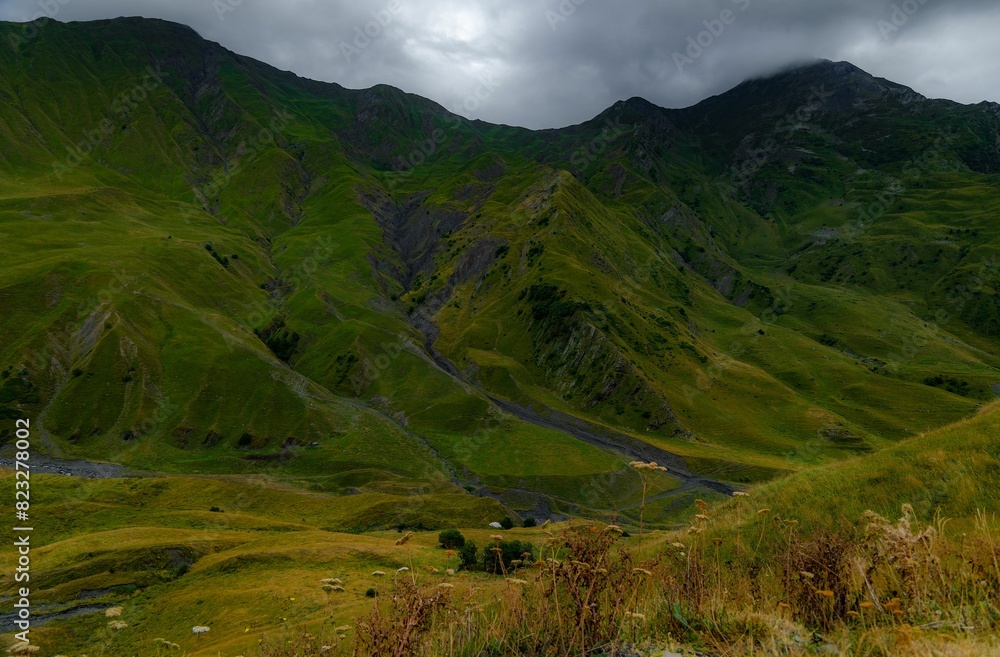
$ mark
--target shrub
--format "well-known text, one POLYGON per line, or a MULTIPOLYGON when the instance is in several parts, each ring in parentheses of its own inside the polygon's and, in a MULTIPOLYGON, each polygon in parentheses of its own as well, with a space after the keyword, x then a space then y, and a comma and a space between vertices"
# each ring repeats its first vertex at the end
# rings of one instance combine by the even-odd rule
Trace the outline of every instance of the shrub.
POLYGON ((544 334, 550 338, 557 338, 571 331, 573 323, 573 315, 578 311, 584 311, 589 309, 589 305, 565 299, 566 294, 565 290, 546 284, 537 284, 530 287, 527 291, 526 296, 531 305, 532 318, 541 323, 544 334))
POLYGON ((298 347, 300 336, 297 332, 289 332, 285 325, 284 317, 276 316, 264 330, 255 329, 254 333, 279 359, 285 362, 289 362, 298 347))
POLYGON ((513 561, 531 562, 533 558, 533 545, 529 542, 514 541, 500 541, 493 547, 483 550, 483 568, 487 573, 502 574, 510 572, 513 568, 513 561))
POLYGON ((447 605, 447 597, 439 591, 428 593, 421 592, 417 586, 402 578, 396 584, 393 596, 378 596, 384 602, 377 602, 370 613, 358 620, 354 638, 354 655, 409 655, 422 654, 421 646, 425 635, 434 627, 434 619, 447 605))
POLYGON ((503 529, 508 530, 513 528, 514 526, 513 520, 510 517, 506 516, 500 520, 499 523, 503 529))
POLYGON ((526 517, 523 522, 523 527, 528 528, 536 527, 537 523, 536 519, 532 517, 526 517))
POLYGON ((460 549, 465 543, 465 539, 461 532, 455 529, 447 529, 439 533, 439 542, 442 548, 447 549, 460 549))
POLYGON ((466 541, 462 547, 458 549, 458 554, 460 562, 459 569, 468 570, 473 570, 477 568, 478 564, 477 556, 478 548, 475 543, 471 541, 466 541))
POLYGON ((532 241, 530 244, 527 254, 528 265, 532 266, 536 263, 543 253, 545 249, 543 244, 532 241))

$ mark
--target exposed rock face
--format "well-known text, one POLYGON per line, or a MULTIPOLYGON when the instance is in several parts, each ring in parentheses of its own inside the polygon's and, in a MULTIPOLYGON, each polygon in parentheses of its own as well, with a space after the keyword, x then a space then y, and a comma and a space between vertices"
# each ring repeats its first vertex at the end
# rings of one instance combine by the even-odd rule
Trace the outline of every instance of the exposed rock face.
POLYGON ((383 230, 385 244, 391 251, 382 258, 377 258, 374 264, 377 269, 388 274, 402 285, 404 289, 408 289, 418 274, 431 272, 433 266, 433 259, 439 248, 441 238, 463 224, 469 218, 466 212, 429 207, 423 203, 428 192, 409 197, 399 204, 379 190, 365 190, 359 192, 358 201, 371 212, 383 230))
POLYGON ((535 341, 535 362, 545 373, 549 385, 572 404, 589 410, 601 404, 614 404, 622 408, 629 406, 653 409, 645 419, 647 423, 646 430, 653 431, 672 426, 681 431, 679 423, 669 403, 601 330, 581 318, 579 314, 571 320, 572 330, 555 340, 544 337, 535 341))

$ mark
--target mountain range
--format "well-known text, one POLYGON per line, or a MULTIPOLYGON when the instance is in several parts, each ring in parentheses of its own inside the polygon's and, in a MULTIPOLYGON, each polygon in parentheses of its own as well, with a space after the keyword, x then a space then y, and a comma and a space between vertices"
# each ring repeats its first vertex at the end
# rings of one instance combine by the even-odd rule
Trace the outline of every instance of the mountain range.
MULTIPOLYGON (((702 498, 880 449, 967 417, 1000 393, 999 303, 1000 104, 936 101, 843 62, 815 61, 755 80, 686 109, 662 109, 640 98, 619 101, 588 123, 541 132, 468 120, 429 100, 384 85, 358 91, 304 79, 207 42, 188 27, 157 20, 124 18, 79 24, 43 20, 30 40, 15 23, 0 27, 0 148, 0 336, 0 416, 36 418, 37 447, 47 458, 112 462, 136 471, 176 475, 269 475, 307 490, 379 500, 388 507, 414 496, 438 495, 471 516, 636 516, 643 482, 627 462, 655 460, 669 468, 656 480, 645 520, 668 524, 702 498)), ((431 502, 425 510, 359 514, 349 530, 441 521, 431 502)))

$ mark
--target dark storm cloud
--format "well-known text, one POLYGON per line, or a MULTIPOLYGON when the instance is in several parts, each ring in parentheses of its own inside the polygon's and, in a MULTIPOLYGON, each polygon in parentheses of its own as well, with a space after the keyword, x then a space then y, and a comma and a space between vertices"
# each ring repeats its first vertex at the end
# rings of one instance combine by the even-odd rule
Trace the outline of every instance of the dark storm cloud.
POLYGON ((532 127, 559 126, 586 120, 620 99, 639 95, 666 107, 686 106, 732 87, 743 79, 813 58, 845 59, 876 75, 906 84, 926 95, 968 102, 1000 99, 996 83, 1000 78, 1000 6, 991 0, 638 0, 626 2, 607 0, 327 0, 0 0, 0 20, 24 20, 45 12, 62 21, 141 15, 183 22, 233 50, 308 77, 360 88, 383 82, 428 97, 463 115, 532 127))

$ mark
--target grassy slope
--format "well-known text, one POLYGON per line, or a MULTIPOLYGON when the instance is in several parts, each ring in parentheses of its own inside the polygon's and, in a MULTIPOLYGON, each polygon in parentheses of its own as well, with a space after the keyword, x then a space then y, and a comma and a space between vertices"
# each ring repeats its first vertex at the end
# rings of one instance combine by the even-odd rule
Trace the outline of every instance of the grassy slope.
MULTIPOLYGON (((397 532, 343 533, 404 509, 388 495, 370 492, 347 498, 307 494, 264 480, 155 478, 80 482, 59 477, 35 479, 40 496, 36 503, 41 522, 51 524, 54 542, 33 552, 39 601, 49 610, 58 610, 87 590, 111 589, 100 598, 102 603, 124 602, 127 629, 112 633, 99 613, 40 627, 38 643, 59 651, 92 650, 99 643, 113 647, 140 646, 159 636, 178 642, 193 655, 252 648, 262 633, 275 638, 289 630, 353 624, 355 616, 367 608, 365 590, 389 585, 370 573, 413 565, 426 585, 449 580, 443 571, 456 563, 435 546, 436 532, 417 532, 409 548, 394 546, 397 532), (327 595, 318 588, 322 577, 342 578, 346 592, 327 595), (213 631, 199 642, 189 633, 191 623, 208 623, 213 631), (435 566, 441 573, 428 574, 427 566, 435 566)), ((919 518, 928 520, 935 509, 952 520, 950 531, 965 531, 978 510, 995 511, 1000 409, 995 403, 977 416, 862 457, 820 467, 755 488, 749 501, 753 509, 768 506, 772 515, 798 519, 806 536, 819 529, 832 529, 870 509, 893 518, 903 503, 912 503, 919 518)), ((469 507, 464 496, 451 496, 455 504, 438 521, 459 526, 476 523, 482 510, 469 507)), ((736 520, 734 508, 712 510, 713 536, 736 520)), ((509 537, 543 543, 546 535, 540 528, 509 531, 509 537)), ((743 510, 744 536, 755 535, 756 514, 743 510)), ((642 543, 648 547, 678 539, 671 533, 656 533, 642 543)), ((462 530, 481 545, 488 542, 489 529, 462 530)), ((474 574, 472 584, 488 587, 494 583, 474 574)), ((1 480, 5 489, 12 489, 13 479, 7 475, 1 480)), ((439 498, 432 506, 441 511, 439 498)))
MULTIPOLYGON (((601 133, 598 123, 544 134, 450 121, 430 103, 385 87, 364 93, 309 83, 205 45, 191 32, 158 22, 121 21, 71 26, 51 24, 21 50, 0 49, 0 237, 10 246, 0 269, 2 411, 36 417, 38 449, 70 456, 107 459, 176 476, 95 482, 37 477, 39 603, 65 606, 85 591, 113 588, 100 604, 127 600, 127 630, 111 636, 99 614, 52 624, 42 632, 44 644, 63 651, 101 644, 143 646, 162 635, 195 652, 253 648, 257 634, 332 615, 335 624, 350 623, 377 568, 390 572, 408 561, 394 534, 344 534, 396 525, 479 526, 506 513, 496 501, 466 494, 456 483, 531 489, 587 513, 636 506, 640 481, 620 458, 497 412, 482 395, 433 366, 406 312, 428 307, 442 331, 436 345, 467 377, 499 397, 576 414, 683 454, 692 470, 745 483, 803 470, 753 492, 753 503, 819 528, 871 509, 890 515, 907 501, 925 518, 937 511, 961 519, 995 506, 997 408, 942 428, 975 410, 1000 378, 996 349, 997 180, 988 156, 969 158, 973 142, 994 124, 980 108, 934 109, 893 122, 896 106, 851 128, 831 114, 793 135, 735 196, 716 192, 749 129, 724 111, 696 124, 636 103, 618 106, 624 133, 611 138, 606 154, 577 167, 572 156, 601 133), (358 197, 373 188, 399 208, 419 197, 414 215, 465 218, 427 239, 435 245, 418 278, 398 276, 409 264, 358 197), (906 164, 934 144, 924 137, 942 116, 969 130, 932 165, 915 171, 906 164), (303 338, 288 364, 281 361, 254 333, 280 318, 303 338), (438 126, 447 139, 426 164, 390 176, 398 158, 438 126), (60 178, 51 166, 107 117, 114 119, 107 135, 60 178), (121 94, 134 92, 152 61, 170 73, 123 113, 114 108, 121 94), (526 293, 539 284, 554 286, 574 305, 543 313, 526 293), (875 157, 858 146, 876 129, 903 133, 875 157), (875 222, 858 225, 859 208, 895 189, 875 222), (345 578, 347 593, 329 602, 316 584, 327 575, 345 578), (210 623, 214 632, 198 645, 189 632, 193 623, 210 623), (814 465, 874 449, 841 464, 814 465), (230 258, 225 268, 204 247, 230 258)), ((655 481, 646 521, 674 519, 673 479, 655 481)), ((449 565, 429 534, 417 534, 414 565, 449 565)), ((755 126, 765 135, 781 108, 755 126)))
POLYGON ((995 492, 998 481, 1000 453, 1000 405, 994 403, 981 410, 976 416, 908 440, 870 455, 814 469, 756 489, 753 495, 754 506, 769 507, 787 517, 794 518, 811 527, 833 527, 845 519, 856 519, 867 509, 894 518, 903 503, 911 504, 920 520, 929 521, 936 514, 959 521, 970 520, 979 510, 992 514, 998 510, 995 492))
MULTIPOLYGON (((431 526, 482 526, 482 517, 499 517, 504 511, 496 501, 426 487, 424 496, 405 496, 363 487, 361 493, 347 497, 306 493, 264 478, 176 477, 87 481, 51 476, 32 477, 36 538, 45 537, 47 545, 32 548, 32 585, 36 613, 53 613, 98 598, 102 606, 123 601, 130 611, 122 618, 131 626, 119 634, 108 630, 103 614, 88 614, 32 628, 33 642, 64 652, 88 650, 105 641, 112 651, 148 646, 155 636, 179 641, 187 651, 251 648, 262 632, 272 633, 332 615, 343 625, 364 606, 364 590, 376 583, 369 573, 377 568, 390 572, 410 562, 406 549, 395 547, 396 532, 371 534, 345 533, 419 520, 431 526), (347 592, 328 599, 320 588, 319 578, 339 577, 346 581, 347 592), (209 641, 193 642, 190 625, 201 623, 213 627, 209 641)), ((435 565, 443 571, 455 562, 433 547, 436 533, 426 533, 416 539, 414 566, 435 565)), ((7 474, 0 479, 5 494, 13 495, 14 478, 7 474)), ((483 542, 489 530, 469 534, 483 542)), ((3 587, 14 584, 8 576, 3 587)))
POLYGON ((887 174, 860 174, 820 132, 797 135, 826 165, 825 183, 783 172, 797 149, 782 150, 755 178, 755 186, 783 185, 786 202, 767 211, 752 190, 746 207, 712 191, 714 171, 726 164, 703 141, 680 130, 657 108, 630 100, 592 124, 539 133, 457 121, 431 103, 383 86, 363 93, 310 83, 204 44, 190 31, 162 22, 113 21, 73 26, 50 24, 19 50, 4 51, 8 156, 0 209, 4 235, 19 247, 3 269, 4 335, 18 335, 2 355, 9 371, 34 387, 14 402, 41 416, 49 450, 173 472, 252 472, 260 466, 244 457, 285 455, 289 475, 360 471, 377 477, 441 478, 445 465, 419 445, 426 439, 465 483, 531 487, 572 503, 610 508, 634 502, 638 481, 614 456, 497 413, 484 398, 431 366, 405 313, 424 306, 442 330, 436 347, 492 394, 585 417, 683 454, 695 470, 746 481, 877 446, 966 416, 997 377, 990 333, 979 329, 983 294, 970 299, 936 332, 926 330, 926 319, 996 239, 987 220, 996 204, 989 177, 967 172, 920 178, 874 228, 818 243, 815 232, 842 229, 849 215, 823 199, 844 196, 856 205, 878 190, 887 174), (385 195, 398 207, 415 202, 410 226, 423 214, 455 227, 416 230, 430 257, 417 266, 383 237, 394 229, 379 225, 359 198, 364 189, 385 195), (303 338, 287 367, 254 334, 279 320, 303 338), (554 285, 578 310, 542 321, 526 292, 534 285, 554 285), (383 172, 436 128, 445 136, 427 162, 390 177, 383 172), (55 176, 51 165, 110 115, 115 129, 88 146, 80 165, 55 176), (942 233, 941 253, 885 261, 905 243, 933 240, 942 233), (617 126, 602 157, 576 158, 605 128, 604 117, 617 126), (923 384, 938 375, 968 384, 958 391, 923 384), (901 340, 920 333, 919 349, 896 358, 901 340), (629 481, 608 502, 607 478, 629 481), (223 268, 204 247, 207 243, 231 262, 223 268), (306 453, 294 445, 317 440, 323 448, 306 453), (59 71, 55 80, 36 75, 49 64, 59 71), (117 110, 122 92, 138 99, 117 110), (385 435, 385 450, 364 448, 385 435), (367 401, 371 411, 337 396, 367 401), (165 74, 147 79, 146 66, 165 74))

